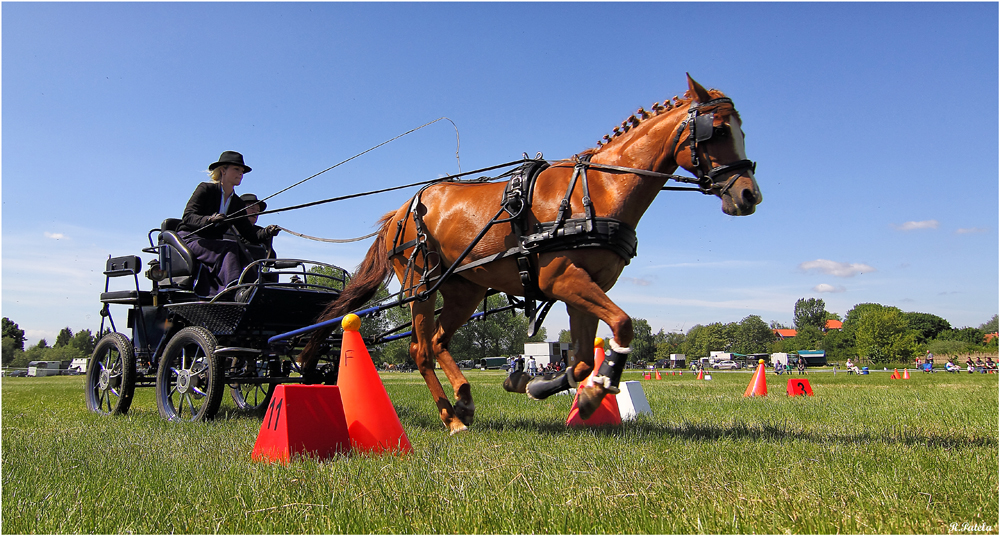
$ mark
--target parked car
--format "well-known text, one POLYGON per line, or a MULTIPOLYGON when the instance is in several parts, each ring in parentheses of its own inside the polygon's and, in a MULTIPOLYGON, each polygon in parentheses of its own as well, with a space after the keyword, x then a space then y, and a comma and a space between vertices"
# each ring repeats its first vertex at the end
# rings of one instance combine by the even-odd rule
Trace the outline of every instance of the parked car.
POLYGON ((7 376, 12 377, 26 377, 27 375, 27 370, 22 369, 20 370, 16 370, 8 372, 7 376))
POLYGON ((736 370, 742 368, 742 365, 738 362, 731 360, 716 361, 712 366, 713 369, 726 370, 736 370))

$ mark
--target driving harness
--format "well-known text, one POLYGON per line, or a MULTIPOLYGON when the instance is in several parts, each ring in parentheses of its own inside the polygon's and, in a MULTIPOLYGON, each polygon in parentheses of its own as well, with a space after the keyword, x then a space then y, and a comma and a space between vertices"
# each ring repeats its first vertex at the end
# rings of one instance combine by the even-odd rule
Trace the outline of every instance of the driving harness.
MULTIPOLYGON (((411 200, 408 214, 413 219, 417 237, 402 244, 405 217, 397 222, 397 230, 388 254, 392 257, 401 256, 409 248, 414 248, 407 260, 403 281, 415 274, 415 260, 418 253, 424 260, 419 283, 410 289, 401 289, 399 295, 424 285, 426 290, 416 294, 418 299, 427 299, 450 274, 469 270, 508 257, 515 257, 524 297, 522 305, 529 320, 529 337, 534 336, 555 300, 545 299, 539 288, 537 278, 537 257, 538 253, 596 247, 613 250, 628 264, 637 253, 637 238, 635 229, 618 219, 596 216, 590 195, 587 174, 588 167, 610 172, 621 172, 696 184, 698 188, 681 188, 722 196, 745 170, 755 170, 755 162, 742 160, 726 165, 715 166, 706 173, 702 170, 697 145, 717 135, 725 135, 724 129, 714 127, 714 113, 701 113, 702 109, 732 103, 729 98, 720 98, 698 105, 693 101, 670 146, 670 154, 676 149, 682 132, 689 129, 689 142, 695 178, 590 162, 591 154, 575 155, 573 173, 554 221, 536 223, 529 229, 529 224, 534 188, 540 173, 551 166, 539 152, 533 160, 524 153, 522 165, 500 177, 509 176, 500 203, 501 208, 452 266, 438 276, 430 275, 440 266, 440 256, 427 248, 427 233, 422 218, 427 211, 420 201, 423 191, 431 185, 424 186, 411 200), (518 239, 518 245, 501 252, 458 266, 493 225, 510 222, 512 232, 518 239), (577 182, 581 182, 584 216, 572 218, 571 197, 577 182), (543 303, 540 308, 535 305, 540 299, 543 303), (429 262, 433 256, 437 262, 429 262)), ((467 182, 487 182, 495 179, 484 177, 467 182)), ((517 298, 507 297, 515 303, 517 298)))

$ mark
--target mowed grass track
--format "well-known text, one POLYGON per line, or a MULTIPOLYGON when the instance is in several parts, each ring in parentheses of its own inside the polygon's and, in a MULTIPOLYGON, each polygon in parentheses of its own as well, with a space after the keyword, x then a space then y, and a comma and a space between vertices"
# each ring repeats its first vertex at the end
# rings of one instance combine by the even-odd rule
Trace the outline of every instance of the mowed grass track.
MULTIPOLYGON (((249 460, 261 420, 237 412, 227 394, 220 417, 211 423, 171 424, 157 416, 152 389, 140 389, 128 417, 110 418, 90 414, 84 406, 82 377, 4 378, 2 382, 2 532, 7 533, 929 533, 948 533, 954 524, 995 533, 998 527, 998 386, 997 375, 913 374, 911 380, 888 380, 889 373, 856 376, 810 373, 814 397, 786 397, 786 376, 768 375, 769 397, 742 398, 750 373, 715 373, 712 381, 696 381, 690 373, 642 382, 654 415, 613 429, 567 429, 564 424, 573 399, 562 395, 540 402, 502 391, 503 373, 469 371, 478 410, 472 431, 449 438, 437 417, 424 383, 416 373, 381 376, 416 452, 408 456, 346 456, 325 460, 303 459, 286 466, 253 463, 249 460)), ((638 379, 638 372, 627 372, 625 379, 638 379)))

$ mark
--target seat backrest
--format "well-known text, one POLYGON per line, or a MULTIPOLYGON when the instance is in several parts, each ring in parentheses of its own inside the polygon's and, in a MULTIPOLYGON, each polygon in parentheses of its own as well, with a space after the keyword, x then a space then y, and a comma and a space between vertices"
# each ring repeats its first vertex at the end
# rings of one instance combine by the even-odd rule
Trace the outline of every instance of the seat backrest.
POLYGON ((161 224, 161 231, 177 231, 178 228, 182 220, 177 218, 166 218, 161 224))
POLYGON ((199 267, 194 255, 184 241, 175 231, 162 229, 172 220, 177 222, 181 221, 172 217, 164 221, 159 237, 159 257, 160 269, 165 271, 169 277, 159 282, 161 286, 177 286, 184 289, 192 289, 194 277, 199 267))

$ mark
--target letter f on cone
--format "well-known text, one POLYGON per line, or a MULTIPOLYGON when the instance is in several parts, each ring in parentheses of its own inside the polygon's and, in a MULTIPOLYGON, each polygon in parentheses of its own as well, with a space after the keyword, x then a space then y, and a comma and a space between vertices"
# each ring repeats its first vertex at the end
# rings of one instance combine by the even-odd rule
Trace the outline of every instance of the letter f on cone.
POLYGON ((356 451, 378 453, 409 453, 413 450, 359 332, 360 321, 356 315, 350 314, 344 317, 342 324, 344 328, 337 385, 340 389, 351 445, 356 451))
POLYGON ((744 394, 744 397, 757 396, 767 396, 767 390, 765 373, 764 360, 762 359, 758 361, 758 366, 751 381, 744 394))

